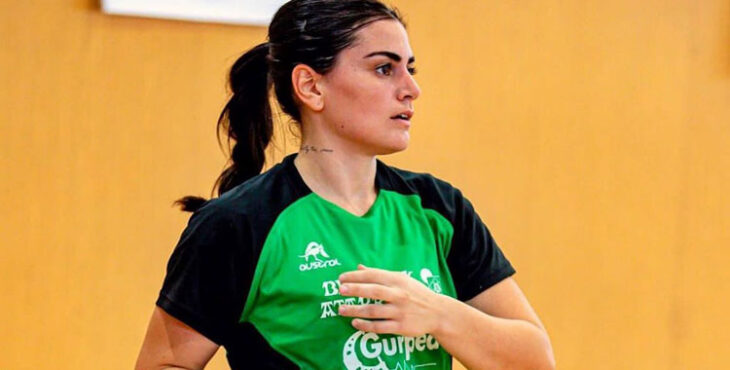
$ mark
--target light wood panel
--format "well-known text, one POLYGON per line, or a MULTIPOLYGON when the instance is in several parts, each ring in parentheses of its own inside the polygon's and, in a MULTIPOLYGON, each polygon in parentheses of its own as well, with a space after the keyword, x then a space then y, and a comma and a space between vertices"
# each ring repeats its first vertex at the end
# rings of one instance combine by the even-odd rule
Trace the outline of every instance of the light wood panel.
MULTIPOLYGON (((550 331, 560 369, 724 369, 730 360, 724 349, 730 346, 728 310, 730 243, 730 4, 721 0, 491 2, 472 0, 458 2, 404 0, 395 2, 406 15, 423 93, 417 104, 410 149, 385 159, 396 166, 434 173, 461 188, 477 208, 518 270, 516 278, 550 331)), ((189 216, 169 207, 178 196, 194 193, 207 196, 226 161, 215 142, 214 124, 225 98, 225 73, 240 52, 265 39, 265 29, 102 15, 95 1, 0 2, 0 233, 2 249, 0 264, 2 326, 0 368, 130 368, 135 360, 164 272, 164 264, 189 216)), ((226 368, 221 350, 208 368, 226 368)), ((281 141, 278 157, 296 145, 281 141)))

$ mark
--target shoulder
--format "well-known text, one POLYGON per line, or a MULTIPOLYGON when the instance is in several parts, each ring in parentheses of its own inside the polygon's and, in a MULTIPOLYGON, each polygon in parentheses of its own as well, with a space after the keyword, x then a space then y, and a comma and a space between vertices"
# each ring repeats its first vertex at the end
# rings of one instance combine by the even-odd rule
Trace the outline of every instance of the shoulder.
POLYGON ((379 186, 384 189, 397 192, 406 195, 418 195, 424 207, 434 209, 447 216, 453 216, 456 209, 462 206, 465 200, 460 190, 448 182, 437 177, 429 173, 410 171, 387 165, 379 160, 378 167, 379 186))
POLYGON ((429 193, 434 192, 446 194, 460 192, 458 189, 448 182, 426 172, 417 172, 403 169, 388 165, 378 160, 378 171, 383 173, 384 177, 384 182, 393 190, 402 192, 423 193, 429 193))
POLYGON ((205 203, 197 212, 210 215, 214 217, 254 219, 265 219, 274 217, 300 196, 292 184, 282 164, 280 163, 265 172, 250 179, 226 192, 220 196, 212 199, 205 203))

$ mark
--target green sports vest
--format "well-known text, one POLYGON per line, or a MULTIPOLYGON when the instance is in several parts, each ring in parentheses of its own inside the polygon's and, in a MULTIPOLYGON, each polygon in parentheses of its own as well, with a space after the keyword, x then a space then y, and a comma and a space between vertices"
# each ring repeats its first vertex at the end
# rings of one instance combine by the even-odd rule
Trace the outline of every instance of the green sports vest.
POLYGON ((364 216, 355 216, 307 189, 293 162, 295 155, 289 155, 279 165, 210 201, 193 214, 171 257, 157 304, 166 311, 225 348, 231 368, 252 369, 452 369, 451 357, 430 333, 417 337, 361 332, 352 327, 350 318, 337 315, 339 305, 383 304, 366 298, 339 295, 339 274, 357 269, 358 264, 403 273, 436 292, 465 301, 515 272, 469 203, 458 190, 432 176, 400 170, 378 161, 376 177, 377 199, 364 216))

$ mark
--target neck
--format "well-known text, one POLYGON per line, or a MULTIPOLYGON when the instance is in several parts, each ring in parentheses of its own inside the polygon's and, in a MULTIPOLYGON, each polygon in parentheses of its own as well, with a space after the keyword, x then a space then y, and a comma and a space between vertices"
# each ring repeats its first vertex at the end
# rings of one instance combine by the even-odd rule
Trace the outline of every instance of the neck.
POLYGON ((339 151, 324 144, 304 143, 294 162, 305 183, 318 195, 343 199, 364 199, 376 195, 375 183, 376 165, 376 157, 368 156, 357 156, 339 151))
POLYGON ((364 215, 374 202, 377 196, 375 185, 376 165, 376 156, 358 153, 347 149, 348 145, 338 143, 337 139, 332 140, 314 135, 307 135, 303 133, 302 146, 294 161, 296 167, 306 185, 315 193, 321 197, 357 215, 364 215))

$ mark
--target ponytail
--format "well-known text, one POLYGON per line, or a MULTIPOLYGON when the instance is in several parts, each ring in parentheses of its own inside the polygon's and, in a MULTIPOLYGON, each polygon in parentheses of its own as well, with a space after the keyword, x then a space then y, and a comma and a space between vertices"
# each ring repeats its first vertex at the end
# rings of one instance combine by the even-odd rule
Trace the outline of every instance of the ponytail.
MULTIPOLYGON (((215 182, 214 187, 218 186, 218 196, 260 173, 264 165, 265 159, 265 150, 271 140, 273 133, 273 127, 271 109, 269 102, 269 88, 271 84, 269 76, 268 56, 269 52, 269 43, 262 43, 242 55, 232 66, 229 77, 229 84, 232 95, 219 116, 216 133, 219 144, 221 128, 227 132, 229 147, 231 139, 236 142, 231 151, 231 165, 225 169, 215 182)), ((186 196, 175 201, 172 205, 180 205, 183 211, 194 212, 204 204, 207 200, 201 197, 193 196, 186 196)))
MULTIPOLYGON (((231 68, 229 79, 232 96, 219 116, 216 134, 220 145, 220 130, 224 128, 228 136, 228 148, 232 139, 236 143, 230 151, 231 163, 218 178, 213 187, 218 189, 219 196, 261 172, 265 159, 265 149, 271 140, 273 132, 271 108, 269 104, 269 92, 272 85, 279 107, 297 123, 301 124, 301 113, 295 101, 291 76, 293 68, 300 64, 308 65, 321 75, 325 75, 334 67, 338 54, 356 42, 358 30, 373 22, 380 20, 396 20, 405 26, 397 10, 389 7, 377 0, 292 0, 279 7, 268 28, 267 42, 254 47, 240 57, 231 68)), ((187 196, 174 202, 184 211, 194 212, 207 202, 203 197, 187 196)))

